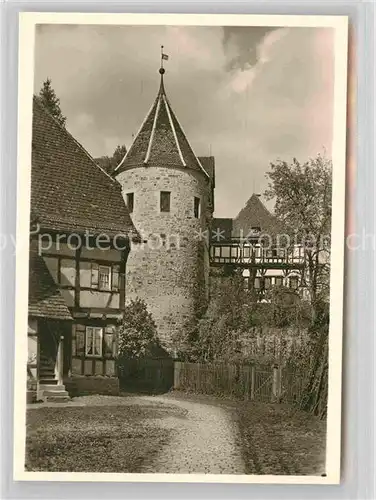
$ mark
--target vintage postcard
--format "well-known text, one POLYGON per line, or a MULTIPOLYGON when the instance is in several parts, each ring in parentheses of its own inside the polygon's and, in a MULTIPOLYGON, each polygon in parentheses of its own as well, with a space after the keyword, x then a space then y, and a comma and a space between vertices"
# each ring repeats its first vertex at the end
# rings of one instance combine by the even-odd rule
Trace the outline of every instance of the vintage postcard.
POLYGON ((347 17, 337 16, 166 15, 22 13, 20 17, 18 199, 14 462, 14 477, 19 480, 90 481, 166 481, 337 484, 340 479, 341 383, 346 145, 347 17))

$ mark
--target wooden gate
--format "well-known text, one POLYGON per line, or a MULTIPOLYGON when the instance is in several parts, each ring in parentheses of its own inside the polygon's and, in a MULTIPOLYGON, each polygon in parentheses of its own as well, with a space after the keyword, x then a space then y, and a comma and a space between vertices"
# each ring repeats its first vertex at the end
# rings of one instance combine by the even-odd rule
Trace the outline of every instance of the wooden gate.
POLYGON ((162 393, 169 391, 173 387, 174 375, 174 364, 171 358, 141 358, 137 359, 123 359, 119 360, 118 369, 118 373, 120 385, 120 389, 125 392, 162 393))

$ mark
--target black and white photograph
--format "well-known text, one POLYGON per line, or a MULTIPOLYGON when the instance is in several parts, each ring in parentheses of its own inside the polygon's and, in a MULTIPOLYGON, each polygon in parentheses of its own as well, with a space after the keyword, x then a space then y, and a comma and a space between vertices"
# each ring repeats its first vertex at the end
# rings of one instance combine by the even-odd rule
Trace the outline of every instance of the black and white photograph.
POLYGON ((112 15, 24 13, 20 19, 20 54, 18 192, 17 290, 15 398, 15 476, 24 480, 272 482, 330 484, 339 483, 340 459, 342 323, 346 147, 347 65, 347 18, 338 16, 112 15))

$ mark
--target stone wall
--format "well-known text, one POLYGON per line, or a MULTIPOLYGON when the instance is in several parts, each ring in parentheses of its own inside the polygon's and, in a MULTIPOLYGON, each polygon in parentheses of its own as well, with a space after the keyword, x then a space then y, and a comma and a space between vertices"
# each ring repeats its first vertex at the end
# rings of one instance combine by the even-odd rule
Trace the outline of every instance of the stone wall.
POLYGON ((209 182, 203 173, 181 168, 149 168, 145 166, 125 171, 118 175, 117 179, 122 186, 124 199, 127 200, 127 193, 134 193, 134 209, 131 215, 135 226, 140 233, 144 241, 141 245, 133 245, 127 262, 126 295, 128 301, 140 296, 145 301, 157 324, 159 337, 165 347, 173 352, 173 339, 175 334, 182 331, 186 323, 194 317, 196 311, 206 300, 208 293, 209 263, 208 258, 208 243, 199 235, 207 229, 210 216, 209 199, 209 182), (170 212, 160 212, 160 191, 168 191, 172 194, 170 212), (194 197, 200 198, 200 217, 196 218, 194 214, 194 197))

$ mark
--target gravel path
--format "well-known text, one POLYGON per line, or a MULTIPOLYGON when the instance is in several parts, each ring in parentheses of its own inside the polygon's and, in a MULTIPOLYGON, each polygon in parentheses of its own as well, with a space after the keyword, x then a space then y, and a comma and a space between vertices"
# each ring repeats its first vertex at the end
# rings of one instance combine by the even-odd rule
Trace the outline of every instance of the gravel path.
POLYGON ((136 399, 140 400, 178 408, 181 412, 176 412, 161 419, 160 424, 163 428, 172 431, 172 439, 149 464, 144 465, 141 472, 166 473, 199 473, 222 474, 245 474, 245 468, 241 453, 236 443, 236 428, 229 415, 224 409, 210 405, 158 396, 143 396, 136 399))

